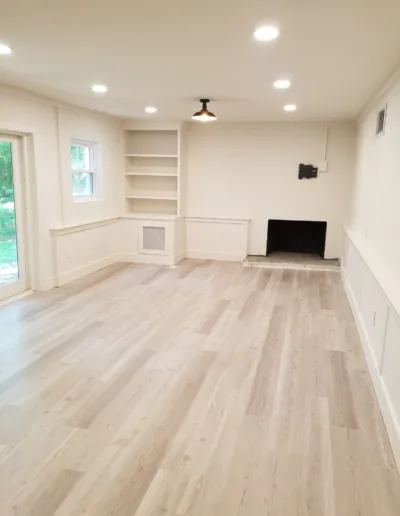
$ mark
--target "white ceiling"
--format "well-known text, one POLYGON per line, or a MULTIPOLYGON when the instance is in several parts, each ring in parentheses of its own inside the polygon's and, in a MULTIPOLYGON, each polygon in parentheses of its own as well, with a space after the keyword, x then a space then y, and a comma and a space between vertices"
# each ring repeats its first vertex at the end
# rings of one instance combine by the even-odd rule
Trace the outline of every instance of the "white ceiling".
POLYGON ((198 107, 195 98, 207 96, 217 100, 209 106, 223 121, 238 121, 340 119, 353 119, 396 66, 400 58, 400 0, 219 0, 199 2, 192 0, 71 0, 62 2, 55 0, 20 0, 8 3, 1 11, 0 40, 12 46, 15 52, 9 57, 0 57, 0 81, 18 86, 61 100, 127 118, 138 117, 157 119, 188 119, 198 107), (258 44, 251 36, 254 30, 261 22, 275 20, 281 28, 281 36, 273 43, 258 44), (272 88, 272 82, 279 77, 291 77, 294 86, 288 91, 277 91, 272 88), (91 92, 92 83, 105 83, 109 89, 108 95, 99 97, 91 92), (282 112, 284 103, 297 103, 297 113, 282 112), (158 115, 145 115, 144 108, 147 104, 159 107, 158 115))

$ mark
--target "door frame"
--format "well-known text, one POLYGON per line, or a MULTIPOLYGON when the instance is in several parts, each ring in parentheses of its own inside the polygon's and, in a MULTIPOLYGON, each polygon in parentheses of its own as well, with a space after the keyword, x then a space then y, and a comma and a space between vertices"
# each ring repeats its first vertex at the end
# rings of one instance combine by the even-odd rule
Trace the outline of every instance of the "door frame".
POLYGON ((29 290, 30 286, 30 277, 28 263, 27 213, 28 209, 26 183, 23 164, 24 160, 23 151, 23 140, 20 136, 0 132, 0 141, 5 141, 11 143, 12 172, 14 191, 14 205, 16 225, 17 246, 18 260, 18 269, 19 279, 15 282, 0 287, 0 302, 29 290))

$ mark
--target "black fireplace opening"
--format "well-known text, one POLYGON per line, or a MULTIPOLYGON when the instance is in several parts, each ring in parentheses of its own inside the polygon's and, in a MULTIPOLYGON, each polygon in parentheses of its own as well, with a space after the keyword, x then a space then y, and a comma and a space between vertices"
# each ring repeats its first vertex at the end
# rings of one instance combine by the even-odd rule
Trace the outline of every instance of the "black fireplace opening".
POLYGON ((324 258, 327 226, 327 222, 310 221, 275 220, 271 218, 268 223, 268 230, 266 252, 266 256, 275 251, 314 254, 324 258))

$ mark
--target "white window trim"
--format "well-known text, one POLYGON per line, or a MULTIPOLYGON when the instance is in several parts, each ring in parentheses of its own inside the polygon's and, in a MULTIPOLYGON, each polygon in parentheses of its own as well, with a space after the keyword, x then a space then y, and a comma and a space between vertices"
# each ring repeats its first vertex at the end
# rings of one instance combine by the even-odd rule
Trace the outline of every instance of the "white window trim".
POLYGON ((73 202, 78 203, 87 202, 91 202, 100 200, 100 167, 99 146, 97 142, 79 139, 77 138, 72 138, 70 142, 69 152, 71 187, 71 194, 73 202), (92 170, 84 170, 72 169, 71 162, 71 153, 70 149, 71 145, 85 146, 89 148, 90 158, 90 162, 92 165, 92 170), (89 195, 74 195, 72 187, 72 173, 93 173, 93 193, 89 195))

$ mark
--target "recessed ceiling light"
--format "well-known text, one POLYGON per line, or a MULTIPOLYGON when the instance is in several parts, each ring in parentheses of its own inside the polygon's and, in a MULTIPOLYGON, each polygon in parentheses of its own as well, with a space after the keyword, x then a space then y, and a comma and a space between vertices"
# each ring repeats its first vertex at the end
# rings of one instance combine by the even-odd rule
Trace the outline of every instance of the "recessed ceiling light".
POLYGON ((291 82, 289 80, 285 79, 279 79, 281 80, 276 80, 274 83, 274 87, 277 89, 287 89, 291 86, 291 82))
POLYGON ((285 111, 292 112, 297 110, 297 106, 293 104, 287 104, 289 105, 285 105, 284 108, 285 111))
POLYGON ((157 112, 157 108, 152 106, 149 106, 145 108, 145 112, 149 114, 153 114, 157 112))
POLYGON ((272 25, 268 25, 266 26, 262 26, 255 30, 254 34, 253 34, 255 39, 261 42, 265 42, 275 40, 279 35, 279 29, 276 27, 272 25))
POLYGON ((0 43, 0 55, 8 55, 12 53, 12 49, 7 45, 2 43, 0 43))
POLYGON ((92 91, 96 93, 103 93, 107 92, 107 87, 105 85, 97 84, 92 86, 92 91))

